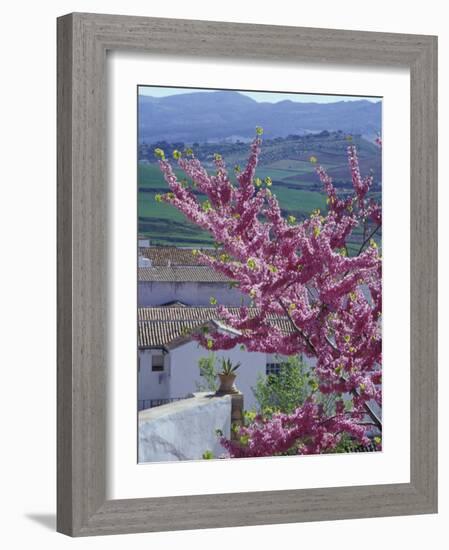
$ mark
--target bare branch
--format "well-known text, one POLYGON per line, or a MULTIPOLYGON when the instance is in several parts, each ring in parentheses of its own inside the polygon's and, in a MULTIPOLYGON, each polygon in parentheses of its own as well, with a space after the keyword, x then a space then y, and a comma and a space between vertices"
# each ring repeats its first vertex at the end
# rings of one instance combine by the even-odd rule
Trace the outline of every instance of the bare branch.
POLYGON ((364 247, 371 239, 381 227, 381 224, 379 224, 363 242, 356 256, 360 255, 364 247))

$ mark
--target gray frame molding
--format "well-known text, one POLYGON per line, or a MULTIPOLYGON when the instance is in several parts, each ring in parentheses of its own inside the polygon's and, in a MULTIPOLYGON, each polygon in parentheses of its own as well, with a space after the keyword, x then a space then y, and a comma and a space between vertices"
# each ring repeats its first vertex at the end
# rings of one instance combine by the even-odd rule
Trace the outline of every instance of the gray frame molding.
POLYGON ((437 37, 428 36, 321 29, 74 13, 58 18, 58 438, 57 531, 74 536, 221 527, 429 513, 437 512, 437 37), (116 500, 106 500, 106 402, 105 391, 107 368, 106 339, 107 302, 106 295, 107 184, 106 173, 106 93, 105 62, 107 50, 133 50, 141 52, 221 57, 399 66, 409 67, 411 74, 411 458, 411 483, 352 487, 116 500))

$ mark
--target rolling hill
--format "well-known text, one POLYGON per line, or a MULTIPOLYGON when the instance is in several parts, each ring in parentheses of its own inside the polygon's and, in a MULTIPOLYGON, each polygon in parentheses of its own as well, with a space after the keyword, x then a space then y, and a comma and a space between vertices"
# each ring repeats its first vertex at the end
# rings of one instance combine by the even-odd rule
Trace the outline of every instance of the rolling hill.
POLYGON ((247 140, 253 137, 256 126, 263 126, 266 138, 283 137, 293 134, 301 135, 325 130, 364 135, 370 137, 375 136, 381 130, 381 102, 374 103, 363 99, 359 101, 340 101, 333 103, 301 103, 287 100, 276 103, 258 102, 238 92, 230 91, 212 91, 208 93, 194 92, 160 98, 143 95, 139 95, 139 143, 152 143, 158 141, 193 143, 198 142, 230 140, 247 140))

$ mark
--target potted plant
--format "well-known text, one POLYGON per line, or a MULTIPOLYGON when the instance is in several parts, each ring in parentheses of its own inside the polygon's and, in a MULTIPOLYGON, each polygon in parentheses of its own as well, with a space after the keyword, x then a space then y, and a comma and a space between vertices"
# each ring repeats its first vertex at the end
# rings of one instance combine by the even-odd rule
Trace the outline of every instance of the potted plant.
POLYGON ((217 373, 220 381, 220 386, 215 394, 219 395, 234 394, 240 393, 237 389, 234 384, 236 376, 235 372, 240 366, 240 362, 233 365, 230 359, 221 359, 221 370, 217 373))

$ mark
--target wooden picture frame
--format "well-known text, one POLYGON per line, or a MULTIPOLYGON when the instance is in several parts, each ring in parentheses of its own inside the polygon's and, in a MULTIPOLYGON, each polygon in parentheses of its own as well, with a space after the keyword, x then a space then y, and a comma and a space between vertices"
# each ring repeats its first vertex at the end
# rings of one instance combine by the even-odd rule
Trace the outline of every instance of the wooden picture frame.
POLYGON ((75 13, 58 18, 58 442, 57 531, 74 536, 222 527, 432 513, 437 512, 437 37, 428 36, 199 21, 75 13), (107 50, 131 50, 150 53, 251 59, 380 65, 409 68, 411 77, 411 335, 411 470, 410 483, 117 500, 106 500, 106 405, 105 388, 108 357, 106 350, 107 285, 106 208, 108 190, 106 176, 106 54, 107 50))

